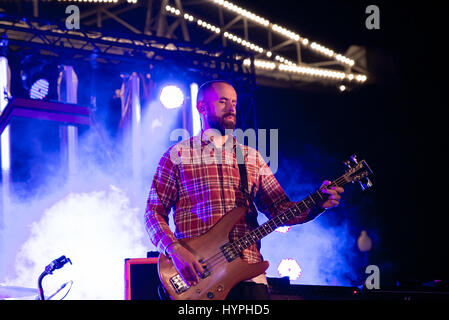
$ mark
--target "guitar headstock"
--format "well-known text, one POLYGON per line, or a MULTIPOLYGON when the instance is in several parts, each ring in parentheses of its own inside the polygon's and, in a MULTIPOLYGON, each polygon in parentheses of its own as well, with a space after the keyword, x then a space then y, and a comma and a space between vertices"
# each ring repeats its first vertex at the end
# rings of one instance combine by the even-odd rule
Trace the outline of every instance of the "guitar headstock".
POLYGON ((356 155, 351 155, 349 160, 344 161, 344 163, 347 167, 346 173, 344 175, 346 181, 354 183, 355 182, 359 182, 361 186, 362 190, 364 190, 373 186, 372 182, 369 178, 369 176, 374 175, 372 171, 365 160, 358 161, 356 155))

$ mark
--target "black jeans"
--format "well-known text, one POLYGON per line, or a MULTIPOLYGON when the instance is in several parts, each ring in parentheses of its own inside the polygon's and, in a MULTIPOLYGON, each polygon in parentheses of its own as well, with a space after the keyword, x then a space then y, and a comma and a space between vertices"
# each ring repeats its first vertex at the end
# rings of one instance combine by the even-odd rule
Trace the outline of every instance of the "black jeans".
POLYGON ((269 300, 270 297, 267 285, 250 282, 239 282, 235 287, 231 289, 225 300, 269 300))

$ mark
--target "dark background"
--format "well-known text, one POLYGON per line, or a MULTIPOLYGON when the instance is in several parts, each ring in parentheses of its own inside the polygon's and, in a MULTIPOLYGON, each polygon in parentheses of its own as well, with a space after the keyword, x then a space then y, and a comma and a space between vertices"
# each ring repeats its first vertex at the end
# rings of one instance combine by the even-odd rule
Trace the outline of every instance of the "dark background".
MULTIPOLYGON (((429 2, 419 4, 397 1, 384 2, 328 1, 311 1, 280 3, 270 1, 261 6, 254 5, 254 11, 273 17, 283 17, 282 23, 316 41, 342 52, 351 44, 367 47, 369 79, 367 84, 342 94, 336 91, 308 92, 290 89, 274 89, 259 87, 257 91, 258 127, 280 128, 280 149, 284 156, 298 159, 319 176, 319 163, 327 163, 313 156, 329 154, 332 159, 342 160, 354 153, 367 160, 375 174, 375 186, 371 192, 360 197, 369 198, 370 204, 358 217, 367 226, 377 228, 379 241, 375 243, 372 262, 381 263, 387 261, 393 266, 390 280, 403 282, 419 282, 449 278, 447 218, 446 196, 448 192, 447 181, 448 122, 447 103, 442 91, 447 82, 444 75, 447 69, 442 47, 447 29, 444 23, 444 8, 441 3, 429 2), (380 30, 368 30, 365 26, 365 8, 372 3, 380 8, 380 30)), ((330 165, 336 169, 339 163, 331 160, 330 165)), ((326 168, 322 168, 322 173, 331 174, 326 168)))
MULTIPOLYGON (((367 83, 340 93, 336 87, 313 90, 257 86, 255 95, 258 128, 278 128, 279 134, 280 168, 276 175, 294 201, 301 195, 290 188, 289 166, 301 165, 309 174, 306 178, 319 184, 323 179, 335 178, 343 168, 341 162, 354 153, 367 160, 374 172, 375 187, 365 194, 348 185, 342 205, 364 209, 347 213, 337 209, 330 219, 352 219, 355 226, 363 226, 375 233, 371 263, 388 266, 388 284, 405 283, 419 283, 438 279, 449 280, 449 259, 447 223, 449 189, 447 182, 448 120, 446 93, 446 53, 444 47, 447 40, 445 18, 447 7, 442 2, 366 1, 321 0, 313 1, 271 1, 239 0, 234 3, 295 31, 338 52, 345 52, 350 45, 366 46, 369 75, 367 83), (380 30, 369 30, 365 27, 366 7, 373 4, 380 8, 380 30)), ((98 110, 100 120, 106 117, 103 110, 98 110)))

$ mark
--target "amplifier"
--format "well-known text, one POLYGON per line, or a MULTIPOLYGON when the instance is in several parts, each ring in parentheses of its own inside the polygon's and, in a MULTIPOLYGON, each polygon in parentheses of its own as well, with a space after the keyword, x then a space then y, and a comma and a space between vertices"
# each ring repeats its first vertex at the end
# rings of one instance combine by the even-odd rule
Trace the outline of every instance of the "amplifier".
MULTIPOLYGON (((146 258, 141 258, 125 259, 125 300, 163 300, 168 299, 159 278, 157 268, 158 252, 149 252, 146 258)), ((361 299, 361 293, 359 288, 355 287, 322 286, 304 285, 291 285, 288 277, 280 278, 272 278, 268 277, 267 279, 270 289, 272 300, 348 300, 361 299)))
POLYGON ((271 300, 357 300, 361 299, 361 291, 358 287, 342 286, 311 285, 291 285, 288 277, 278 278, 272 278, 268 277, 267 279, 270 290, 270 294, 271 300))
POLYGON ((159 278, 157 268, 157 257, 150 257, 148 258, 141 258, 125 259, 125 291, 124 296, 125 300, 160 300, 159 292, 161 284, 159 278))

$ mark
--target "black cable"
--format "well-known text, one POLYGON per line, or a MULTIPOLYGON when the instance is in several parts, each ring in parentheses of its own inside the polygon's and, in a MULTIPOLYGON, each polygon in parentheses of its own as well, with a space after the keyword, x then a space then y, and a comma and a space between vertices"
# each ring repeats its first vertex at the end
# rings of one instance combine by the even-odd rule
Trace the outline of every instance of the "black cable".
POLYGON ((39 296, 40 300, 45 300, 44 293, 42 286, 42 281, 44 277, 48 274, 47 271, 45 271, 39 276, 38 281, 38 288, 39 296))

